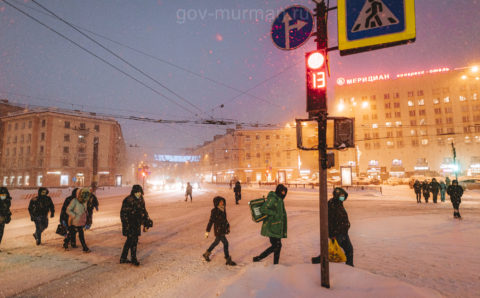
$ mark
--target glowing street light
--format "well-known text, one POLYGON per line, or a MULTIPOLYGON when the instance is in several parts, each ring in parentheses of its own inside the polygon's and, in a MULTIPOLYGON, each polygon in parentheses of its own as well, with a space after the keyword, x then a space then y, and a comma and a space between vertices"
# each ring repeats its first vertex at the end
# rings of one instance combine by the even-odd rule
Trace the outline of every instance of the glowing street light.
POLYGON ((475 73, 479 71, 479 67, 477 66, 473 66, 472 68, 471 66, 471 71, 475 73))

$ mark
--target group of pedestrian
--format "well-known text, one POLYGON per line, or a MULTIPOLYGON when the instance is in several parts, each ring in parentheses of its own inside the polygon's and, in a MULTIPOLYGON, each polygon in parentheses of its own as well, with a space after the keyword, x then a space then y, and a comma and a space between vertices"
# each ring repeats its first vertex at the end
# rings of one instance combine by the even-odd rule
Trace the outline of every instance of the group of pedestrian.
POLYGON ((417 203, 421 203, 422 193, 426 204, 427 203, 432 192, 433 203, 437 203, 437 197, 440 192, 440 196, 441 202, 445 202, 445 192, 450 196, 450 200, 453 206, 454 210, 454 218, 461 218, 459 211, 459 206, 461 202, 461 198, 463 194, 463 188, 458 184, 458 180, 453 180, 450 186, 450 181, 449 177, 446 177, 445 182, 443 181, 438 182, 434 177, 430 183, 425 179, 422 183, 416 180, 413 186, 416 196, 417 203))
MULTIPOLYGON (((440 184, 434 177, 429 183, 427 179, 422 182, 416 180, 413 186, 416 196, 417 203, 421 203, 422 193, 426 204, 428 203, 430 196, 430 192, 432 195, 433 203, 437 203, 437 200, 439 193, 440 195, 441 202, 445 202, 445 193, 448 186, 444 181, 440 181, 440 184)), ((449 184, 449 180, 448 181, 449 184)))

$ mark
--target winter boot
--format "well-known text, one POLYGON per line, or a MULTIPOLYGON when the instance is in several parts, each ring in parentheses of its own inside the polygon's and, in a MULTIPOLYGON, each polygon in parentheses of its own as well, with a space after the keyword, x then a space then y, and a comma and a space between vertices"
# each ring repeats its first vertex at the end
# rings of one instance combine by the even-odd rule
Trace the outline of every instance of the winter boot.
POLYGON ((211 261, 209 257, 211 254, 211 252, 207 251, 203 254, 203 256, 207 262, 210 262, 211 261))
POLYGON ((259 256, 255 256, 254 258, 253 256, 253 262, 259 262, 263 259, 259 256))
POLYGON ((231 257, 227 257, 229 258, 226 258, 226 265, 231 266, 236 266, 237 264, 233 261, 232 261, 231 257))
POLYGON ((130 260, 129 260, 125 258, 120 258, 120 264, 130 263, 130 260))
POLYGON ((131 247, 131 263, 136 266, 139 266, 140 264, 137 259, 136 255, 137 247, 136 245, 135 245, 131 247))

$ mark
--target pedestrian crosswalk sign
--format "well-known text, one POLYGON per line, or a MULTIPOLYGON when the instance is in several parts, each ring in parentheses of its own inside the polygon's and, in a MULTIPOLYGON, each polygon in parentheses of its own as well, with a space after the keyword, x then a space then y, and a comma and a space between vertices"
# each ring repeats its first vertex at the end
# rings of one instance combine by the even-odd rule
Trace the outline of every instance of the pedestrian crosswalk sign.
POLYGON ((414 41, 416 36, 415 25, 415 17, 414 0, 338 0, 337 4, 338 10, 338 38, 340 54, 345 55, 381 48, 397 45, 414 41))

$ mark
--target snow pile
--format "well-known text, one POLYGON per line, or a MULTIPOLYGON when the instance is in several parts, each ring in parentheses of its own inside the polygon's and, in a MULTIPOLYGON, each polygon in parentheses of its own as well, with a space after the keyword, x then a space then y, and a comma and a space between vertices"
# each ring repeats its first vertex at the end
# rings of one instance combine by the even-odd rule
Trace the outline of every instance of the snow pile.
POLYGON ((398 280, 373 274, 366 271, 344 265, 345 264, 330 264, 331 284, 330 290, 320 286, 320 265, 302 264, 290 266, 279 265, 275 266, 265 266, 261 264, 256 264, 248 266, 234 279, 229 280, 229 284, 223 285, 224 290, 219 293, 222 297, 391 297, 441 297, 441 295, 433 290, 413 286, 398 280))

